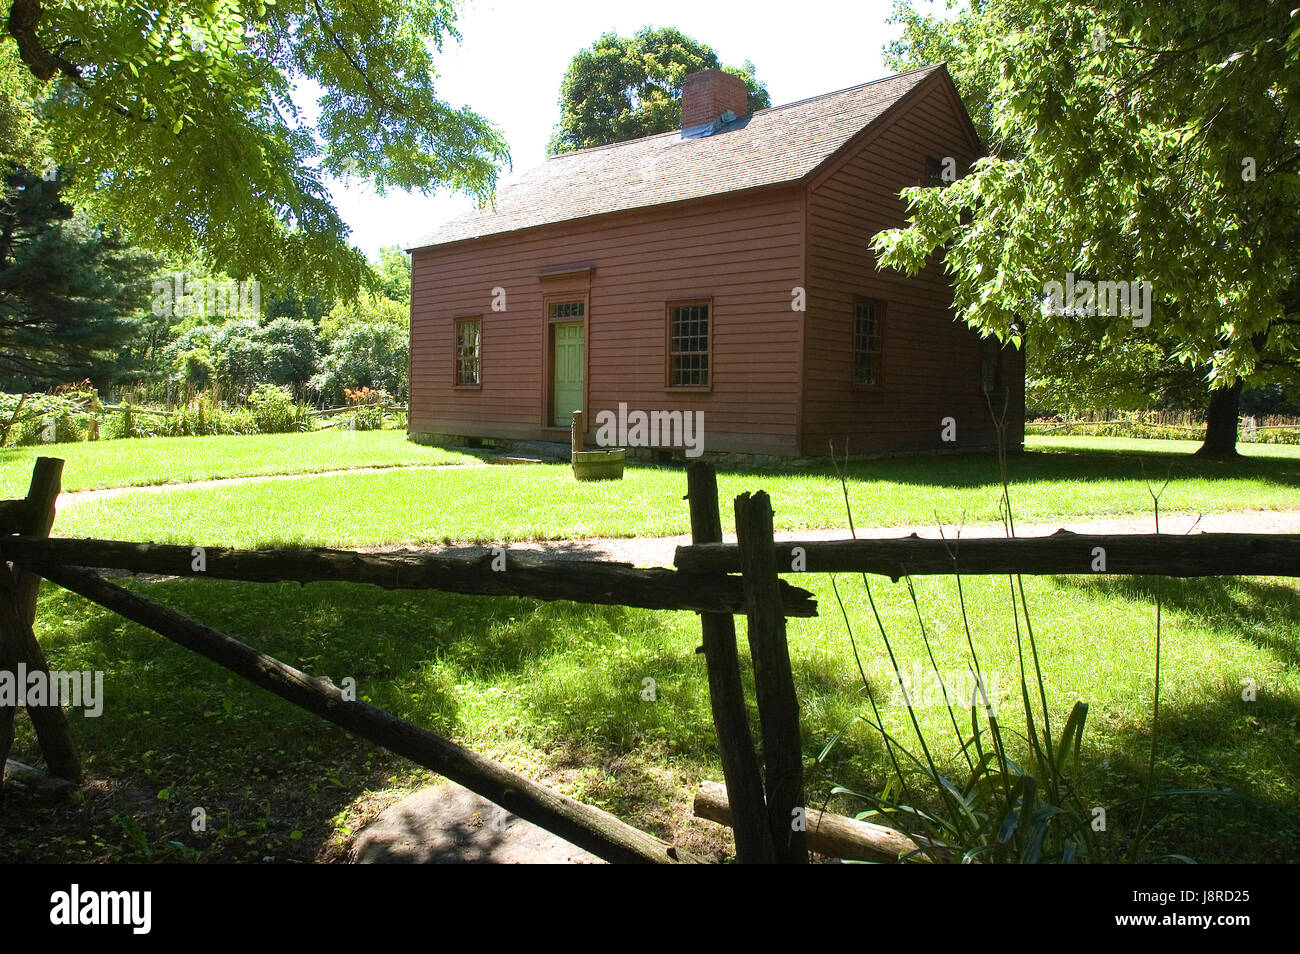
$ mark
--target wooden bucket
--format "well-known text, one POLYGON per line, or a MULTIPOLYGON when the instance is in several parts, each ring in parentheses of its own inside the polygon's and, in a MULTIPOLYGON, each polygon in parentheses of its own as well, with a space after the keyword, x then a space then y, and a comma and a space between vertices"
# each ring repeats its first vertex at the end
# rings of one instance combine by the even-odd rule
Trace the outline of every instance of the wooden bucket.
POLYGON ((589 480, 619 479, 623 477, 625 462, 625 449, 612 449, 573 451, 571 455, 575 479, 580 481, 589 480))

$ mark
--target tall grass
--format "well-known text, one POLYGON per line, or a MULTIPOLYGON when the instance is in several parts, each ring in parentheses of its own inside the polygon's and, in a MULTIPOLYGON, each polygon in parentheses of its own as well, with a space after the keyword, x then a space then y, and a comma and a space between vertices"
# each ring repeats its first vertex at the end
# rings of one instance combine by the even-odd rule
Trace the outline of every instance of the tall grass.
MULTIPOLYGON (((1146 411, 1104 411, 1030 421, 1025 424, 1025 435, 1118 437, 1172 440, 1203 440, 1205 435, 1204 415, 1192 412, 1146 411)), ((1238 440, 1243 443, 1276 444, 1300 444, 1300 419, 1282 414, 1255 417, 1245 416, 1239 420, 1238 440)))
MULTIPOLYGON (((1014 629, 1023 732, 1008 727, 990 700, 988 675, 982 665, 972 631, 955 544, 949 547, 966 650, 970 692, 962 696, 946 683, 938 665, 923 611, 910 575, 903 577, 925 653, 958 748, 950 763, 940 758, 916 715, 917 686, 909 686, 865 573, 860 577, 875 629, 893 667, 894 692, 905 707, 916 740, 909 745, 886 729, 877 697, 863 667, 858 641, 835 579, 831 584, 851 645, 869 710, 842 727, 818 754, 823 763, 853 722, 864 721, 879 734, 891 771, 878 795, 835 784, 830 793, 858 799, 870 806, 856 817, 884 822, 908 835, 916 846, 901 861, 981 863, 1063 863, 1119 860, 1097 833, 1106 830, 1106 807, 1086 805, 1077 784, 1088 703, 1077 699, 1057 730, 1049 703, 1034 620, 1020 574, 1008 575, 1008 609, 1014 629)), ((1161 795, 1198 793, 1154 791, 1159 720, 1162 605, 1157 586, 1155 673, 1150 751, 1145 787, 1140 797, 1136 833, 1127 860, 1140 860, 1148 829, 1144 827, 1150 802, 1161 795)), ((998 441, 1003 523, 1008 537, 1016 536, 1010 495, 1005 440, 998 441)), ((845 472, 837 463, 850 532, 856 538, 845 472)), ((1161 489, 1151 491, 1158 533, 1161 489)))
POLYGON ((184 404, 167 409, 124 403, 114 407, 103 407, 94 391, 62 394, 0 394, 0 446, 35 446, 43 444, 134 438, 212 436, 292 433, 331 428, 354 430, 403 429, 406 422, 405 412, 381 405, 364 404, 330 417, 314 414, 311 407, 296 401, 285 388, 260 384, 243 404, 231 405, 214 399, 210 393, 199 394, 184 404))

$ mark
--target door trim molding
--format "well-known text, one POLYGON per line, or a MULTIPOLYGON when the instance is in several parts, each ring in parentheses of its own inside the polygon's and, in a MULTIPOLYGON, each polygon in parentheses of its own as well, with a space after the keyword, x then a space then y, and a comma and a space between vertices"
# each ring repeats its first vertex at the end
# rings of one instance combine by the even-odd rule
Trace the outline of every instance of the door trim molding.
POLYGON ((541 320, 541 366, 543 370, 540 400, 539 428, 544 431, 554 431, 558 429, 553 423, 554 389, 554 349, 552 329, 554 324, 564 322, 578 323, 579 319, 567 318, 558 318, 553 321, 549 318, 550 305, 557 303, 582 301, 584 305, 584 316, 580 321, 583 326, 583 389, 582 406, 585 411, 590 405, 591 337, 590 319, 591 313, 590 292, 589 288, 580 291, 573 289, 568 291, 544 292, 542 297, 541 320))

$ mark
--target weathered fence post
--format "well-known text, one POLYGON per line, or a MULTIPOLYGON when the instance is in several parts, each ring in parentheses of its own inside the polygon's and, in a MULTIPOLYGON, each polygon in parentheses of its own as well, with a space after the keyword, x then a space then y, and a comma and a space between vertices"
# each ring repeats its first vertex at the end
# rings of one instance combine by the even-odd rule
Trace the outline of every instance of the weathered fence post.
MULTIPOLYGON (((0 665, 7 669, 12 661, 16 678, 18 664, 25 664, 27 672, 48 672, 48 664, 33 630, 40 578, 29 570, 15 566, 13 572, 0 557, 0 640, 8 645, 0 655, 0 665)), ((56 500, 60 491, 63 459, 42 457, 36 460, 27 497, 18 511, 17 525, 0 528, 35 537, 48 537, 53 524, 56 500)), ((81 765, 65 714, 58 704, 28 706, 28 711, 50 773, 73 782, 81 781, 81 765)), ((0 743, 10 739, 4 746, 6 758, 12 738, 12 710, 0 716, 9 726, 0 726, 0 743)))
POLYGON ((767 816, 778 862, 807 863, 805 810, 802 797, 802 758, 798 707, 786 637, 786 621, 780 593, 770 499, 764 491, 742 494, 735 499, 736 526, 747 607, 747 626, 764 747, 767 816))
MULTIPOLYGON (((16 700, 14 704, 0 703, 0 796, 3 796, 3 773, 14 738, 14 724, 17 708, 16 700)), ((16 678, 18 666, 17 647, 4 631, 0 631, 0 672, 13 672, 16 678)))
POLYGON ((580 452, 584 450, 584 433, 583 412, 579 410, 572 411, 571 432, 571 452, 580 452))
MULTIPOLYGON (((776 861, 776 853, 768 825, 762 779, 750 729, 738 664, 734 615, 725 613, 700 613, 703 644, 708 679, 711 707, 728 797, 732 810, 737 863, 772 863, 776 861)), ((688 499, 693 543, 720 543, 722 538, 715 469, 704 461, 694 461, 687 468, 688 499)))

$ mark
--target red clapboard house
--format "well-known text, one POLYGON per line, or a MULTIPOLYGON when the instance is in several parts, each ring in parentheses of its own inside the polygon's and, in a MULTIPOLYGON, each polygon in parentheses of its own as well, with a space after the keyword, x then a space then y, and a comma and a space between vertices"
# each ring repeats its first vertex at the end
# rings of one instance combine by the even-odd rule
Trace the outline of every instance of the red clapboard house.
POLYGON ((572 411, 584 410, 588 445, 676 448, 677 455, 731 457, 766 463, 782 458, 825 457, 831 444, 856 454, 985 448, 996 443, 986 391, 1006 417, 1011 448, 1023 442, 1024 354, 985 340, 953 319, 950 288, 936 260, 914 278, 878 269, 868 241, 881 229, 905 224, 901 188, 943 181, 945 171, 965 171, 982 149, 946 68, 940 64, 747 115, 744 82, 715 69, 693 74, 683 84, 683 130, 554 156, 498 192, 495 207, 457 217, 413 250, 410 427, 412 438, 433 442, 567 441, 572 411), (682 441, 682 419, 700 426, 682 441))

